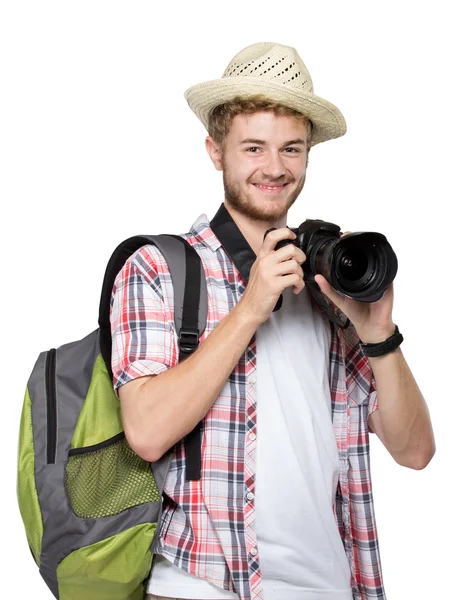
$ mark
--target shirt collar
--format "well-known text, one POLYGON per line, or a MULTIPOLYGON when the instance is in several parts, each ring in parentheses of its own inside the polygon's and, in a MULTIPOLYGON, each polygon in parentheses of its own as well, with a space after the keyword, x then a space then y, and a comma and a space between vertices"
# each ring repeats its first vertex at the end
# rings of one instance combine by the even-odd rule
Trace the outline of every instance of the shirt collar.
POLYGON ((221 247, 221 243, 212 230, 210 226, 209 220, 206 214, 202 213, 196 220, 191 227, 190 231, 193 236, 201 243, 208 248, 215 252, 219 248, 221 247))
POLYGON ((248 283, 251 268, 256 259, 256 255, 226 208, 223 202, 210 223, 206 214, 200 215, 191 228, 191 232, 197 240, 207 247, 214 251, 223 246, 223 248, 239 271, 246 284, 248 283))

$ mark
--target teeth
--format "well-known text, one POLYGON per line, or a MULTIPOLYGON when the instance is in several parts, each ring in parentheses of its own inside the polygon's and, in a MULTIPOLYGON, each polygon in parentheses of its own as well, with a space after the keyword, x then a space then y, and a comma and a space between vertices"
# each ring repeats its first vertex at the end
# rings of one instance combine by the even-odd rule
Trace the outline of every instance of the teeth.
POLYGON ((268 189, 277 189, 283 187, 284 187, 285 183, 284 185, 272 186, 268 186, 260 184, 255 184, 256 186, 268 189))

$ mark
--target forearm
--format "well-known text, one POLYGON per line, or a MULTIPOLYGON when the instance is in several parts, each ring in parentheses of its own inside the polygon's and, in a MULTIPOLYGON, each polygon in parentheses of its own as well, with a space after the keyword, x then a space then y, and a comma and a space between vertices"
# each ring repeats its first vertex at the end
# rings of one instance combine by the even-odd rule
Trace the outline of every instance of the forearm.
POLYGON ((156 460, 178 441, 191 431, 205 416, 215 401, 253 336, 258 326, 243 309, 241 301, 214 329, 190 356, 179 364, 155 377, 146 377, 144 384, 138 389, 134 399, 135 409, 131 417, 131 429, 135 428, 135 437, 140 441, 136 452, 148 460, 156 460))
POLYGON ((382 441, 397 462, 402 465, 414 468, 428 464, 435 451, 435 442, 428 407, 403 355, 401 348, 380 357, 369 358, 376 384, 378 396, 378 412, 381 423, 382 441))

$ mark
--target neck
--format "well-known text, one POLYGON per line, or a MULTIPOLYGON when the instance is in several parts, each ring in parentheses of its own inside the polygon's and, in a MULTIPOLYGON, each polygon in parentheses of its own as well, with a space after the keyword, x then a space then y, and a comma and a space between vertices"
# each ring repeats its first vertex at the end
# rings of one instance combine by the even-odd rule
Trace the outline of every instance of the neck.
POLYGON ((251 248, 257 256, 264 242, 264 235, 267 230, 273 228, 279 228, 286 227, 287 215, 286 215, 275 221, 259 220, 254 220, 239 212, 225 200, 224 205, 251 248))

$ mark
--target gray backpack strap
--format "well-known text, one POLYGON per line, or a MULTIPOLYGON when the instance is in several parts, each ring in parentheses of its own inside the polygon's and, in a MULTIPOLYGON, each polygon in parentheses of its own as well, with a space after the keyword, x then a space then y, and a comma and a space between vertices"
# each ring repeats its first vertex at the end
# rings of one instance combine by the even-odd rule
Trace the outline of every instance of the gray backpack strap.
MULTIPOLYGON (((206 326, 207 314, 207 301, 206 280, 202 265, 193 260, 189 253, 191 246, 188 244, 182 245, 183 237, 171 235, 161 235, 156 237, 155 243, 165 257, 171 274, 174 291, 175 321, 180 352, 179 361, 183 360, 197 348, 200 336, 206 326), (202 317, 202 311, 198 308, 204 296, 205 309, 203 322, 202 317), (196 328, 196 315, 198 315, 199 324, 196 328), (197 265, 201 270, 198 277, 197 265)), ((186 472, 186 480, 199 480, 201 476, 201 438, 203 423, 199 422, 191 432, 185 437, 186 472)))
MULTIPOLYGON (((135 236, 124 241, 116 249, 111 257, 106 270, 102 290, 99 313, 100 345, 102 355, 109 373, 112 379, 111 359, 112 343, 110 321, 110 307, 111 295, 115 279, 129 257, 142 246, 152 244, 158 248, 166 260, 171 276, 174 292, 174 316, 179 348, 179 362, 188 357, 198 346, 199 338, 205 329, 207 320, 207 297, 206 278, 200 257, 193 247, 181 236, 169 234, 135 236)), ((200 422, 185 438, 186 465, 186 480, 200 480, 201 464, 201 433, 202 425, 200 422)))
MULTIPOLYGON (((174 316, 180 354, 190 354, 198 346, 199 338, 205 330, 207 321, 207 291, 205 273, 200 260, 195 260, 191 253, 199 254, 181 237, 170 233, 154 236, 154 242, 164 256, 170 271, 174 293, 174 316), (198 320, 197 327, 195 316, 198 320)), ((187 356, 180 356, 180 361, 187 356)))
MULTIPOLYGON (((206 280, 203 268, 200 261, 200 277, 197 276, 197 262, 192 260, 189 252, 190 244, 182 245, 182 238, 178 236, 164 235, 160 241, 156 240, 156 244, 162 252, 167 261, 172 278, 175 300, 175 321, 178 334, 178 342, 180 350, 179 361, 183 360, 197 348, 199 341, 199 337, 206 326, 207 314, 207 301, 206 280), (201 311, 199 307, 203 295, 205 300, 205 316, 204 323, 201 319, 201 311), (199 317, 199 329, 195 327, 197 313, 199 317), (185 272, 181 271, 183 265, 187 266, 185 272), (185 259, 181 254, 184 249, 185 259), (181 322, 177 319, 181 318, 181 322)), ((185 442, 186 469, 185 474, 187 480, 199 480, 201 476, 201 442, 203 423, 199 422, 190 433, 186 435, 185 442)))
POLYGON ((174 290, 175 322, 180 348, 180 361, 184 358, 198 346, 198 338, 205 330, 207 319, 207 300, 206 279, 200 257, 191 245, 181 236, 162 234, 160 235, 144 235, 131 237, 120 244, 113 253, 108 263, 105 273, 99 309, 100 344, 102 355, 109 373, 112 378, 111 361, 111 349, 112 343, 110 321, 110 302, 115 279, 129 257, 141 247, 150 244, 156 245, 163 255, 169 267, 174 290), (180 333, 183 328, 183 321, 186 327, 182 335, 180 333))

